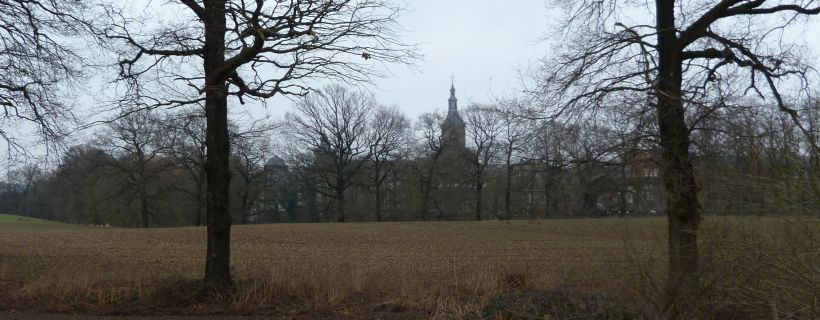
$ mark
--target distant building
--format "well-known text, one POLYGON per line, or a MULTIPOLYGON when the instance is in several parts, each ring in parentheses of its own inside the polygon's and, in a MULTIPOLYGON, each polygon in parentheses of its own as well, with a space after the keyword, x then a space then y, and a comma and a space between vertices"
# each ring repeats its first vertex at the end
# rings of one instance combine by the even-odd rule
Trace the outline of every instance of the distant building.
POLYGON ((647 215, 665 213, 666 199, 665 189, 660 173, 660 161, 655 153, 648 151, 641 150, 632 152, 624 156, 622 165, 609 167, 600 183, 603 187, 597 196, 595 204, 597 211, 609 215, 647 215))
POLYGON ((433 208, 433 215, 441 219, 456 220, 469 218, 474 210, 473 203, 475 188, 471 183, 472 165, 469 158, 473 153, 466 145, 466 125, 459 113, 454 84, 451 83, 450 94, 448 101, 448 110, 445 120, 440 124, 441 132, 441 155, 437 161, 440 174, 436 186, 433 208))
POLYGON ((451 84, 450 92, 450 96, 448 100, 448 112, 446 117, 440 127, 442 136, 441 138, 443 150, 454 151, 461 151, 466 148, 465 139, 465 123, 459 114, 457 104, 457 99, 455 95, 455 91, 454 84, 451 84))

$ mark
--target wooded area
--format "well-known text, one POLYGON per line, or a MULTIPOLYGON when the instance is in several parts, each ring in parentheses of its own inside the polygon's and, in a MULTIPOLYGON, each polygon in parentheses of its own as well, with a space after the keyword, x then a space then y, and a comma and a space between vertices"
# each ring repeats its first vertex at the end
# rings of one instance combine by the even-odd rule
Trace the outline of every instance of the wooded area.
MULTIPOLYGON (((398 108, 381 106, 368 95, 339 85, 319 91, 326 100, 311 95, 282 121, 259 122, 248 126, 232 126, 231 185, 231 217, 237 223, 351 221, 469 220, 476 219, 475 174, 483 174, 482 219, 526 219, 591 216, 647 216, 664 214, 658 150, 650 142, 634 140, 634 132, 620 130, 614 120, 611 126, 582 126, 511 116, 528 111, 520 100, 507 100, 485 105, 470 106, 465 110, 466 140, 483 142, 485 159, 445 160, 434 151, 440 147, 442 114, 430 113, 411 122, 398 108), (338 109, 322 103, 341 94, 358 99, 338 109), (338 195, 344 197, 344 212, 339 208, 338 195), (323 141, 321 130, 330 132, 323 141)), ((10 171, 2 183, 0 211, 73 223, 133 227, 203 225, 205 201, 204 116, 186 110, 136 112, 97 129, 94 140, 68 149, 53 169, 30 164, 10 171)), ((709 126, 694 132, 692 157, 704 210, 708 214, 739 215, 818 214, 817 178, 818 162, 798 128, 783 114, 768 106, 750 102, 747 106, 735 105, 737 113, 714 112, 701 122, 709 126)), ((816 127, 817 112, 808 123, 816 127)), ((818 110, 815 105, 800 108, 818 110)))

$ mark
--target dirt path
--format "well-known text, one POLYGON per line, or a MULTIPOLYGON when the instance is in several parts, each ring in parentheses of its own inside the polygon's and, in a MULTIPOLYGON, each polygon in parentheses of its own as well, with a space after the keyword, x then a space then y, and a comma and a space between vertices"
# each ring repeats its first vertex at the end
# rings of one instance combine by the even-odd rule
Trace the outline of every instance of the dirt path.
POLYGON ((33 313, 6 311, 0 311, 0 320, 150 320, 258 320, 293 320, 322 319, 328 320, 333 319, 361 320, 370 319, 393 320, 404 320, 419 319, 418 315, 395 313, 387 313, 377 312, 366 314, 359 314, 347 315, 335 313, 318 313, 292 316, 98 316, 42 313, 33 313))
POLYGON ((171 320, 203 320, 207 319, 216 320, 248 320, 271 319, 287 319, 279 317, 226 316, 195 317, 185 316, 99 316, 77 315, 38 313, 31 313, 7 312, 0 312, 0 320, 88 320, 146 320, 150 319, 171 320))

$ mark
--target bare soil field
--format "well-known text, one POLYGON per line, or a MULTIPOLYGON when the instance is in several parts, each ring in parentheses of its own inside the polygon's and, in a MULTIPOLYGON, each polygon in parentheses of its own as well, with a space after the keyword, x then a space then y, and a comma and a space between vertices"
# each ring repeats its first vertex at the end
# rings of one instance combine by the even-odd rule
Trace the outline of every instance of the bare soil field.
MULTIPOLYGON (((481 318, 494 306, 503 309, 524 297, 530 302, 540 299, 564 301, 572 313, 580 311, 638 315, 664 311, 658 299, 666 269, 666 218, 609 218, 520 221, 314 224, 281 224, 233 226, 232 255, 236 287, 226 294, 198 284, 204 267, 205 228, 129 229, 72 226, 30 222, 0 222, 0 310, 116 315, 273 315, 291 318, 385 318, 481 318), (516 295, 511 304, 502 295, 512 289, 536 295, 516 295)), ((817 297, 816 282, 820 277, 820 220, 808 218, 707 217, 703 224, 704 282, 722 297, 735 296, 743 298, 751 315, 771 312, 769 305, 779 305, 777 312, 800 309, 809 317, 820 309, 809 300, 817 297)), ((707 306, 710 313, 737 309, 735 304, 707 306)))

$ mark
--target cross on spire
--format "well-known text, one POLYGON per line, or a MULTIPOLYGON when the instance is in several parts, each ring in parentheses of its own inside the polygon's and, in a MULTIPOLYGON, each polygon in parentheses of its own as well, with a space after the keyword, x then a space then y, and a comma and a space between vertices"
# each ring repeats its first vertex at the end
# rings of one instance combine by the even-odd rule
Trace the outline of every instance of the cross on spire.
POLYGON ((450 100, 455 99, 455 95, 454 80, 454 76, 451 72, 451 82, 450 95, 451 93, 450 100))

